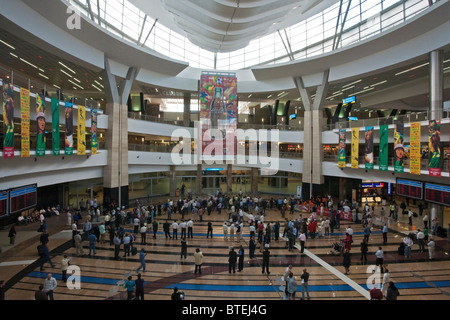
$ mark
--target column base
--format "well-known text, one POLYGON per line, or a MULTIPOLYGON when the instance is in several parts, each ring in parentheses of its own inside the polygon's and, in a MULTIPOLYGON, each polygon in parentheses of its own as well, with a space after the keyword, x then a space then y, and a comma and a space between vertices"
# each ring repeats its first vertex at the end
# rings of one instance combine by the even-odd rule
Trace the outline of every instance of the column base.
MULTIPOLYGON (((120 205, 119 204, 119 187, 113 188, 106 188, 106 186, 103 190, 103 204, 104 208, 108 208, 113 204, 116 206, 120 205)), ((121 189, 121 205, 128 209, 129 205, 129 187, 128 185, 126 186, 122 186, 121 189)))

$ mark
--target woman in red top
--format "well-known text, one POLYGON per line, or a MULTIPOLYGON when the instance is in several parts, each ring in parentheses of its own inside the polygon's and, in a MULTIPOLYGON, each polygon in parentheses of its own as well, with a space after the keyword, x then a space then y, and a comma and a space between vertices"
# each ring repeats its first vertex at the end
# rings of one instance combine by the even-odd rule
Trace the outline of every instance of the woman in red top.
POLYGON ((351 244, 352 240, 351 236, 347 233, 346 232, 346 237, 344 241, 345 245, 344 244, 344 249, 350 251, 351 249, 351 244))

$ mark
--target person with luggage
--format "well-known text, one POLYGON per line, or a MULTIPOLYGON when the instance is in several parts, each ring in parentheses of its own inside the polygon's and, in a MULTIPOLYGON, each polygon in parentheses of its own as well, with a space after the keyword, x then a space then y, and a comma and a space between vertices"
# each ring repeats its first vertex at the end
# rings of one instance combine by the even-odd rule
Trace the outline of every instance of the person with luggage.
POLYGON ((409 259, 411 255, 411 247, 412 247, 414 243, 412 238, 410 234, 408 234, 408 235, 404 237, 403 242, 405 244, 404 251, 404 255, 406 259, 409 259))

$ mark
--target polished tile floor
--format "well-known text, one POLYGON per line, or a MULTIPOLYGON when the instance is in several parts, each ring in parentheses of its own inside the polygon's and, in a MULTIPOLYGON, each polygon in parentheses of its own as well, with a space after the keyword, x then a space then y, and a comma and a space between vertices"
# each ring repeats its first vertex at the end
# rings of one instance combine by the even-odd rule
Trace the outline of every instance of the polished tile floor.
MULTIPOLYGON (((328 236, 307 239, 305 254, 300 254, 299 249, 288 250, 283 239, 270 242, 270 274, 261 273, 262 256, 258 247, 256 259, 248 259, 249 229, 245 226, 242 241, 224 241, 222 226, 228 215, 215 213, 205 215, 202 222, 194 222, 194 237, 188 240, 188 254, 186 259, 180 257, 180 232, 177 240, 165 238, 161 228, 166 217, 157 217, 161 223, 155 240, 148 234, 146 245, 141 245, 139 235, 136 244, 137 249, 144 248, 147 253, 146 271, 140 271, 145 282, 145 300, 169 300, 175 285, 186 294, 186 300, 238 300, 285 300, 281 277, 289 264, 293 264, 293 272, 300 284, 300 275, 305 267, 310 274, 309 291, 311 299, 323 299, 364 300, 368 298, 368 284, 377 279, 372 273, 376 251, 381 245, 385 253, 385 262, 388 266, 391 279, 400 290, 399 300, 450 300, 450 244, 447 239, 435 237, 437 246, 435 260, 429 261, 427 252, 418 252, 418 245, 414 245, 411 258, 407 259, 397 254, 397 249, 405 234, 411 230, 406 217, 400 217, 399 222, 389 221, 388 243, 384 246, 380 227, 381 223, 380 217, 376 215, 369 243, 368 261, 364 265, 360 259, 360 244, 363 238, 361 224, 348 221, 341 221, 341 227, 328 236), (332 244, 345 237, 345 228, 351 224, 354 231, 354 241, 351 252, 350 274, 345 276, 342 255, 331 255, 332 244), (244 271, 229 274, 228 269, 228 254, 230 245, 237 249, 241 244, 245 250, 244 271), (196 248, 200 248, 204 256, 201 276, 194 274, 194 261, 193 254, 196 248), (208 220, 214 225, 214 238, 206 238, 208 220)), ((40 273, 36 247, 39 241, 38 225, 18 226, 16 244, 10 246, 7 242, 7 230, 0 232, 3 254, 0 264, 0 280, 5 280, 6 300, 33 300, 35 291, 50 271, 59 284, 55 291, 55 300, 87 300, 126 299, 126 293, 121 284, 129 274, 136 280, 136 270, 140 265, 138 255, 124 258, 119 261, 114 260, 114 248, 107 243, 97 245, 95 257, 77 257, 70 243, 71 235, 65 214, 48 219, 50 238, 49 243, 54 269, 47 263, 40 273), (73 258, 70 265, 79 267, 80 288, 71 288, 61 280, 61 260, 64 253, 73 258)), ((267 211, 265 222, 281 221, 281 234, 284 228, 280 212, 276 209, 267 211)), ((416 229, 423 227, 419 216, 413 223, 416 229)), ((301 213, 286 214, 286 218, 294 220, 301 213)), ((84 252, 88 253, 88 243, 84 241, 84 252)), ((295 298, 301 298, 300 285, 295 298)), ((181 219, 181 215, 172 215, 172 218, 181 219)), ((126 229, 132 232, 132 226, 127 224, 126 229)))

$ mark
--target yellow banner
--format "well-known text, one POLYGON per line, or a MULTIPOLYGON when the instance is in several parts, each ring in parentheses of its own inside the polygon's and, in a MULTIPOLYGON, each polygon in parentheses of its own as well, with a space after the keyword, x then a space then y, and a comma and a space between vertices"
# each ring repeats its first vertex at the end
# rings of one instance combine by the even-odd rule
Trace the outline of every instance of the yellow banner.
POLYGON ((353 168, 357 169, 359 166, 359 162, 358 158, 359 156, 359 128, 352 128, 351 147, 351 168, 353 168))
POLYGON ((77 154, 80 155, 85 155, 86 153, 86 139, 85 122, 86 118, 85 117, 85 107, 83 106, 78 106, 78 127, 77 136, 78 134, 77 141, 77 154))
POLYGON ((29 90, 22 88, 20 90, 20 95, 21 117, 21 157, 25 158, 26 157, 30 157, 30 94, 29 90))
POLYGON ((410 174, 420 175, 421 165, 421 147, 420 143, 421 133, 421 122, 415 122, 410 124, 410 174))

